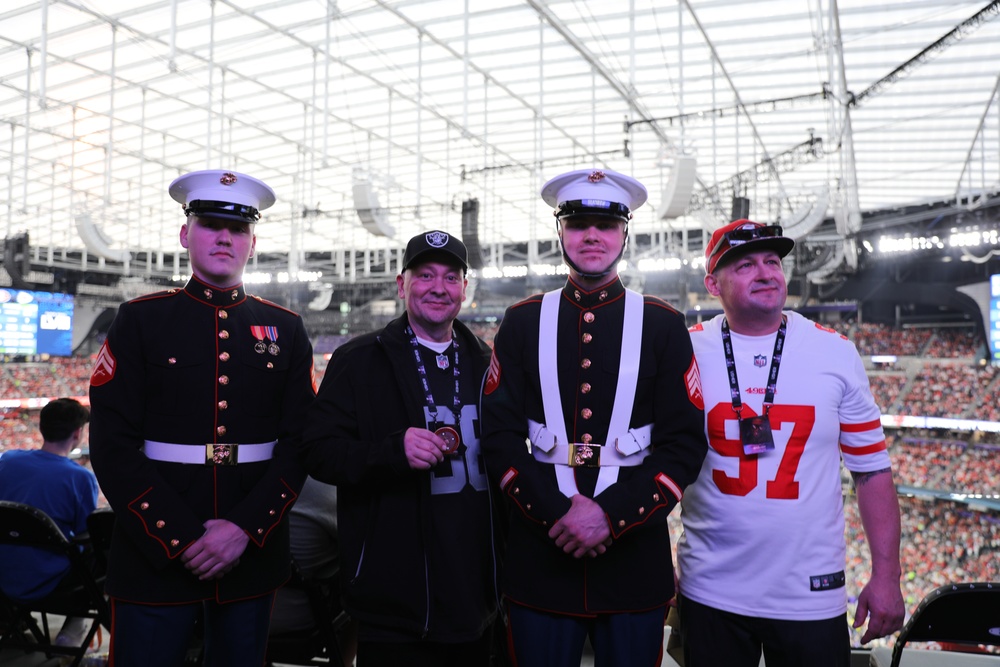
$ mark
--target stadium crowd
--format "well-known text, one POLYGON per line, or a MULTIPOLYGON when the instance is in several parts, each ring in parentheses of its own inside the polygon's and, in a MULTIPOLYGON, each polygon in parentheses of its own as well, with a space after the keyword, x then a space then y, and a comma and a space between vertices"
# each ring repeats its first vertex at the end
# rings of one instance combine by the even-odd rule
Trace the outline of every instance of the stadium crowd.
POLYGON ((934 333, 930 328, 918 329, 903 329, 890 327, 883 324, 869 323, 857 323, 850 326, 848 330, 842 332, 854 341, 861 355, 882 355, 915 356, 921 355, 934 333))
MULTIPOLYGON (((911 614, 919 602, 935 588, 953 582, 1000 581, 1000 518, 997 514, 970 510, 961 505, 948 502, 901 497, 901 558, 903 577, 902 587, 907 614, 911 614)), ((847 540, 847 587, 851 610, 867 579, 869 568, 868 547, 864 539, 860 517, 852 494, 845 497, 845 532, 847 540)), ((852 645, 859 645, 860 632, 852 630, 852 645)), ((877 640, 882 645, 891 645, 891 640, 877 640)))
POLYGON ((992 366, 981 367, 951 363, 925 363, 920 372, 913 380, 901 403, 898 407, 901 414, 937 417, 961 417, 980 418, 979 409, 991 394, 991 387, 997 377, 997 368, 992 366))

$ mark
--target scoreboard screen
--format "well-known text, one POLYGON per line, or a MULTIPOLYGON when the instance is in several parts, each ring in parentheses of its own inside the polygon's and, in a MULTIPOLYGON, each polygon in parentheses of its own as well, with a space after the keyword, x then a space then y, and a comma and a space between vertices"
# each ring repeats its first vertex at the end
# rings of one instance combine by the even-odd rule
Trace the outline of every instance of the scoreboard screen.
POLYGON ((41 355, 70 356, 72 352, 74 297, 69 294, 0 288, 0 354, 11 355, 41 355))

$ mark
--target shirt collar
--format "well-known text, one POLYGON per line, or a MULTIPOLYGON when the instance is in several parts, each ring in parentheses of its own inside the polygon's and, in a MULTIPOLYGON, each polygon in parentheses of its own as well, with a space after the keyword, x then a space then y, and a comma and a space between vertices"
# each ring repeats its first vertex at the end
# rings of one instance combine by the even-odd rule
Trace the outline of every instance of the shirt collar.
POLYGON ((225 307, 235 305, 242 302, 246 297, 244 285, 240 284, 222 289, 209 285, 192 276, 183 289, 186 293, 198 301, 216 307, 225 307))
POLYGON ((575 283, 572 278, 568 279, 563 289, 563 293, 569 301, 584 309, 588 309, 602 306, 617 300, 625 294, 625 288, 619 277, 617 277, 603 286, 589 291, 575 283))

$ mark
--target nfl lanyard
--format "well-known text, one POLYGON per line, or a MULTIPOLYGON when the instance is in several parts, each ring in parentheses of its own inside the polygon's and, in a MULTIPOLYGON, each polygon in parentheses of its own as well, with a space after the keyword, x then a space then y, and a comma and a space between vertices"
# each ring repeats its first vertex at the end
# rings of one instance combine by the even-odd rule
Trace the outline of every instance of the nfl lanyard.
MULTIPOLYGON (((458 448, 459 440, 457 429, 460 423, 461 411, 459 356, 459 345, 457 337, 453 329, 452 335, 453 357, 454 396, 451 411, 454 417, 455 428, 447 427, 440 428, 436 433, 447 441, 449 448, 448 454, 458 448)), ((406 331, 409 336, 417 370, 425 396, 425 401, 431 416, 432 423, 438 421, 438 407, 435 402, 430 386, 424 362, 420 353, 420 344, 411 327, 407 326, 406 331)))
POLYGON ((769 411, 773 403, 781 357, 786 331, 786 318, 783 314, 776 336, 764 399, 764 414, 744 421, 742 415, 742 404, 730 330, 727 319, 723 318, 721 331, 731 394, 732 406, 740 426, 740 432, 745 454, 757 454, 775 448, 768 418, 769 411))

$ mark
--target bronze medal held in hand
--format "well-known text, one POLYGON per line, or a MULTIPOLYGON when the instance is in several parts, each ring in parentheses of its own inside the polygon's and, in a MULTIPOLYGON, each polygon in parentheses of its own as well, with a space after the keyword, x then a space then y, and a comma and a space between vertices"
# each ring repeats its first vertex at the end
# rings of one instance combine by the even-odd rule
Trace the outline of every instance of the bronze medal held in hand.
POLYGON ((456 452, 460 444, 460 436, 456 429, 446 426, 436 429, 435 434, 445 441, 446 445, 444 450, 446 454, 452 454, 456 452))

